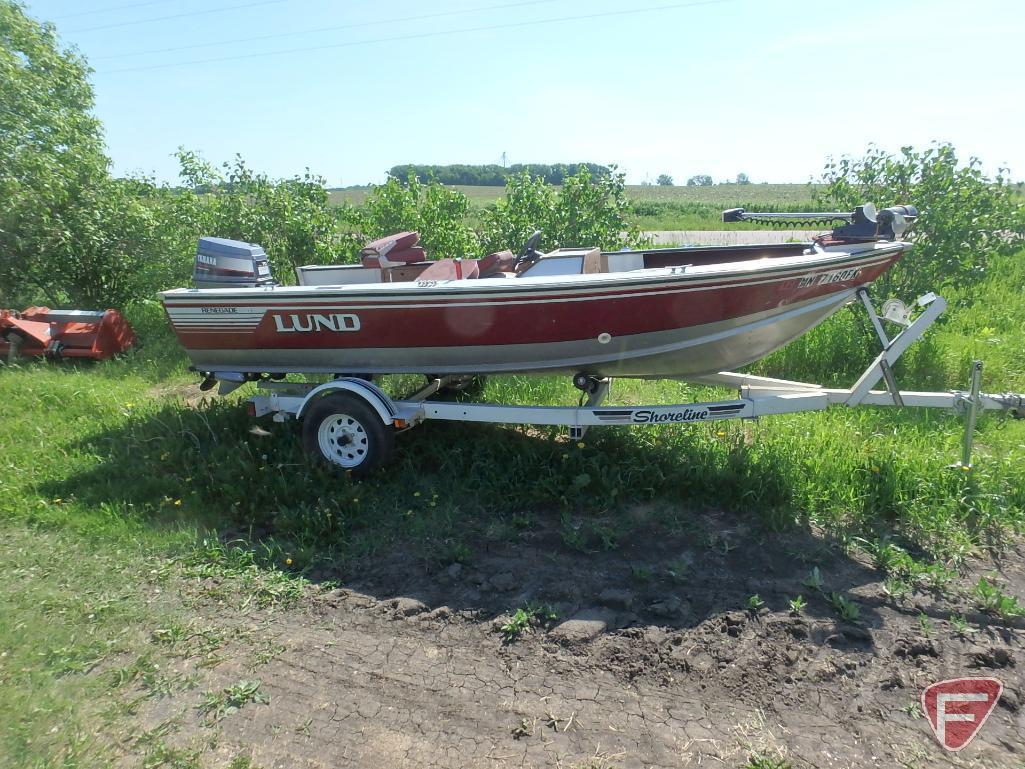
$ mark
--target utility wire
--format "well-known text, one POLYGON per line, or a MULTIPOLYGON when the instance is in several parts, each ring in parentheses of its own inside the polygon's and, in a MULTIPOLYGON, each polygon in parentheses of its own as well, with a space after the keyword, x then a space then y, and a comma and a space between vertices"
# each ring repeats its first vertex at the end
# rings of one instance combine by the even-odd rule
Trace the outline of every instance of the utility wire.
POLYGON ((467 8, 406 17, 354 23, 336 26, 311 28, 299 31, 287 32, 244 38, 239 38, 167 48, 137 51, 98 57, 91 57, 91 61, 98 61, 152 54, 174 52, 232 44, 252 42, 294 36, 380 25, 422 20, 457 15, 556 2, 561 2, 565 0, 524 0, 517 2, 473 8, 467 8))
POLYGON ((146 2, 136 3, 114 6, 110 6, 98 9, 81 11, 56 16, 51 18, 54 20, 77 17, 85 15, 99 14, 111 11, 120 10, 125 10, 134 8, 154 5, 165 4, 168 0, 149 0, 146 2))
POLYGON ((280 49, 258 53, 252 53, 143 66, 98 71, 97 74, 110 74, 149 71, 193 65, 258 58, 393 42, 397 42, 503 29, 519 28, 590 19, 614 17, 694 7, 719 5, 739 1, 737 0, 699 0, 695 2, 677 3, 615 11, 559 17, 553 18, 438 31, 314 46, 307 46, 288 49, 280 49))
POLYGON ((151 17, 138 20, 114 23, 86 28, 71 30, 64 34, 72 34, 89 32, 143 24, 222 12, 272 4, 287 2, 287 0, 261 0, 257 2, 252 2, 238 5, 217 7, 202 10, 157 17, 151 17))

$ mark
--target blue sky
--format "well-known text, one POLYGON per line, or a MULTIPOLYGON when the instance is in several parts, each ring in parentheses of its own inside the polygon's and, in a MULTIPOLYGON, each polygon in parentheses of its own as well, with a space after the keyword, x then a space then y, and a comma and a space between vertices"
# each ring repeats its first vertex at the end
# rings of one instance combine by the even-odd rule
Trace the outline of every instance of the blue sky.
POLYGON ((861 154, 871 142, 889 149, 950 140, 963 156, 977 155, 990 173, 1005 165, 1017 180, 1025 178, 1025 59, 1018 48, 1025 36, 1025 3, 1008 0, 859 0, 712 0, 688 4, 666 0, 456 0, 428 3, 406 0, 180 0, 38 0, 27 5, 30 15, 54 22, 65 43, 77 46, 93 65, 97 107, 116 172, 146 172, 166 181, 176 178, 175 150, 180 144, 218 163, 239 153, 255 168, 280 178, 311 168, 333 186, 382 181, 386 169, 397 163, 497 163, 505 151, 508 162, 616 162, 634 184, 667 172, 679 182, 696 173, 710 174, 718 181, 746 172, 754 182, 806 181, 820 172, 827 155, 861 154))

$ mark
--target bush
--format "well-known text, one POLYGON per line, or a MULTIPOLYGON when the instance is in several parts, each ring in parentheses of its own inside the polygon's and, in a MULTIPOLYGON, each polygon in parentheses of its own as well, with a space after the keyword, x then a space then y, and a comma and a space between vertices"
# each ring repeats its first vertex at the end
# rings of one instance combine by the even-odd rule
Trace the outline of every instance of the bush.
POLYGON ((180 148, 178 156, 186 189, 173 191, 168 201, 164 223, 165 237, 176 241, 185 251, 180 258, 190 267, 197 237, 204 235, 215 236, 259 243, 267 252, 277 279, 288 282, 298 265, 333 261, 336 253, 346 242, 338 230, 337 211, 330 206, 323 180, 307 171, 304 175, 276 181, 251 170, 240 156, 222 166, 223 172, 219 172, 195 153, 180 148))
POLYGON ((409 230, 421 232, 421 243, 433 258, 471 257, 478 253, 480 247, 477 236, 467 222, 471 207, 465 195, 435 182, 423 184, 412 173, 404 184, 392 176, 384 185, 375 186, 362 207, 344 207, 339 217, 348 228, 347 245, 353 259, 361 246, 366 242, 393 233, 409 230))
POLYGON ((826 164, 823 181, 827 185, 822 197, 824 204, 848 211, 865 202, 873 202, 879 207, 910 203, 918 208, 920 215, 910 237, 916 249, 877 283, 881 292, 895 292, 907 298, 948 285, 963 288, 981 279, 989 262, 994 256, 1013 253, 1025 246, 1025 209, 1002 171, 993 180, 982 173, 980 161, 972 156, 966 164, 959 164, 954 148, 948 144, 938 144, 922 152, 905 146, 897 156, 873 147, 861 159, 843 158, 826 164))
POLYGON ((615 172, 595 178, 588 171, 584 170, 566 180, 560 190, 539 179, 522 173, 509 181, 506 198, 486 208, 482 213, 480 239, 484 252, 519 248, 535 230, 543 231, 541 248, 595 246, 607 250, 643 244, 639 230, 627 221, 629 204, 625 197, 625 176, 615 172))

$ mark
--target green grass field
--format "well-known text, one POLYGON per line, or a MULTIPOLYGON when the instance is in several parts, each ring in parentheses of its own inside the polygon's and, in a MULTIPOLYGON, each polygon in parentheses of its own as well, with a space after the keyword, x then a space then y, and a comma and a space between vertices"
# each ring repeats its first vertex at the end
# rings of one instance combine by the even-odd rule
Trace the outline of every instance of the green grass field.
MULTIPOLYGON (((801 184, 751 184, 747 185, 722 184, 703 187, 669 186, 664 187, 633 185, 625 189, 632 206, 631 219, 643 230, 690 230, 757 229, 764 226, 748 224, 736 224, 724 225, 721 220, 721 211, 728 208, 741 207, 754 210, 760 207, 769 210, 809 210, 814 208, 813 196, 821 190, 821 185, 801 184)), ((504 197, 506 188, 500 187, 454 185, 452 188, 462 192, 474 206, 483 207, 504 197)), ((331 203, 359 205, 365 200, 371 190, 368 186, 329 190, 331 203)))

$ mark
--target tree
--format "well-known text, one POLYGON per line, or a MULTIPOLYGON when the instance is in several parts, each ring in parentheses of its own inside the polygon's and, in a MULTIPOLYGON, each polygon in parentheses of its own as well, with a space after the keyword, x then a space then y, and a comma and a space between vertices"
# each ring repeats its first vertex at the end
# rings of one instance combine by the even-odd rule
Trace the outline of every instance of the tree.
POLYGON ((687 186, 710 186, 713 184, 712 177, 708 175, 696 175, 689 178, 687 182, 687 186))
POLYGON ((745 185, 750 184, 750 179, 746 173, 741 172, 737 175, 736 180, 736 184, 741 185, 745 185))
POLYGON ((823 204, 833 210, 851 210, 862 203, 871 202, 880 208, 898 204, 915 204, 920 214, 909 235, 916 248, 876 284, 882 293, 893 292, 906 298, 947 285, 966 286, 982 277, 990 257, 1013 253, 1025 246, 1025 207, 1002 171, 993 179, 982 173, 980 161, 972 156, 966 163, 959 162, 954 148, 948 144, 936 144, 922 152, 905 146, 894 156, 872 146, 863 158, 832 160, 825 166, 823 204))
POLYGON ((670 175, 666 174, 662 174, 657 177, 657 184, 660 186, 673 186, 673 179, 670 175))
POLYGON ((38 23, 25 15, 22 6, 10 0, 0 0, 0 202, 0 300, 43 299, 57 303, 66 297, 58 275, 51 269, 58 253, 72 260, 81 226, 99 226, 81 214, 95 205, 109 179, 99 123, 91 113, 94 98, 85 61, 73 49, 60 50, 53 25, 38 23))

